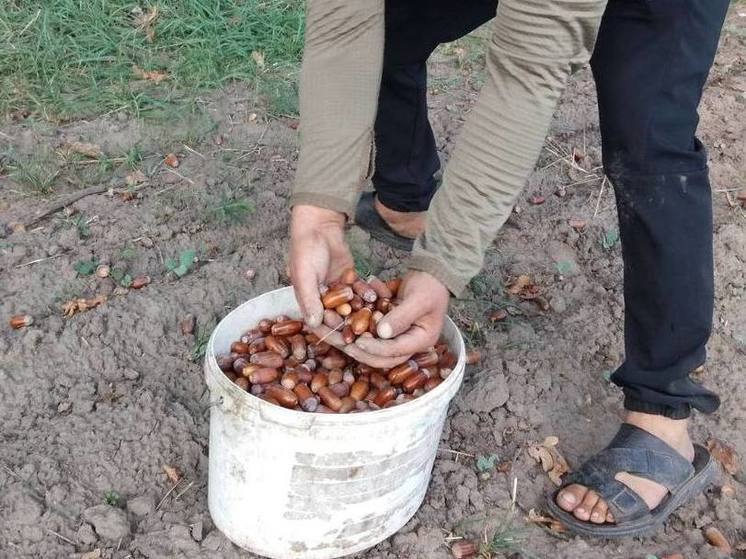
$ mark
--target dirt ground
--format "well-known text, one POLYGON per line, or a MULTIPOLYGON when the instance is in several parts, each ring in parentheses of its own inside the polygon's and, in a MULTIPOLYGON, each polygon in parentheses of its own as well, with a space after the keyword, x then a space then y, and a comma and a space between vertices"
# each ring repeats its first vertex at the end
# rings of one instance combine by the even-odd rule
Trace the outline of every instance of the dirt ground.
MULTIPOLYGON (((42 208, 82 186, 65 171, 57 177, 57 193, 41 199, 11 177, 0 175, 0 224, 4 226, 0 248, 0 380, 0 556, 46 558, 89 557, 124 558, 250 558, 213 528, 207 508, 208 409, 199 350, 214 323, 242 301, 287 283, 284 271, 288 199, 296 160, 295 120, 266 120, 241 87, 233 87, 200 101, 201 112, 162 126, 145 125, 121 113, 59 125, 25 119, 0 127, 0 145, 22 155, 50 152, 73 141, 97 143, 106 154, 124 153, 138 143, 144 176, 126 181, 133 171, 120 164, 103 184, 114 190, 89 196, 21 231, 11 224, 28 221, 42 208), (123 287, 111 278, 77 274, 74 264, 93 258, 133 277, 148 274, 153 282, 139 290, 123 287), (65 318, 60 305, 74 297, 107 296, 99 307, 65 318), (166 260, 195 249, 198 261, 182 278, 166 270, 166 260), (249 200, 256 208, 242 224, 224 220, 234 200, 249 200), (17 331, 7 328, 8 317, 19 312, 34 316, 34 325, 17 331), (185 475, 174 492, 162 466, 176 465, 185 475), (177 170, 162 165, 162 157, 171 150, 182 158, 177 170), (195 332, 183 334, 179 325, 188 314, 196 318, 195 332)), ((517 478, 517 507, 513 521, 524 539, 521 546, 537 557, 635 559, 678 552, 687 557, 726 557, 703 539, 702 528, 715 524, 735 546, 746 544, 746 474, 742 467, 675 514, 664 532, 650 539, 605 543, 551 534, 524 519, 531 507, 540 512, 551 481, 525 450, 527 444, 553 434, 572 467, 612 436, 620 409, 620 393, 606 379, 622 357, 622 269, 612 191, 601 178, 599 139, 593 84, 587 71, 571 82, 552 125, 551 136, 521 201, 489 254, 486 267, 464 299, 453 303, 452 312, 471 344, 482 348, 482 364, 470 368, 450 411, 428 494, 419 512, 399 533, 358 557, 362 559, 437 559, 451 556, 443 542, 448 533, 481 532, 481 517, 502 519, 509 514, 511 480, 517 478), (519 274, 531 274, 550 305, 547 310, 509 295, 503 287, 519 274), (497 454, 497 468, 478 471, 477 457, 497 454), (508 319, 491 324, 486 315, 495 308, 507 308, 508 319), (587 222, 581 233, 568 225, 571 218, 587 222), (471 393, 475 385, 491 394, 486 400, 471 393), (547 200, 539 206, 528 201, 539 194, 547 200)), ((732 199, 746 187, 746 20, 734 5, 701 108, 700 135, 710 150, 714 198, 717 299, 709 360, 701 378, 724 397, 721 409, 714 416, 694 416, 693 433, 698 442, 717 437, 746 457, 746 213, 732 199)), ((432 62, 431 115, 441 149, 446 156, 480 83, 479 63, 468 43, 441 49, 432 62)), ((353 228, 349 234, 358 260, 384 276, 398 271, 402 257, 353 228)), ((746 546, 732 556, 746 557, 746 546)))

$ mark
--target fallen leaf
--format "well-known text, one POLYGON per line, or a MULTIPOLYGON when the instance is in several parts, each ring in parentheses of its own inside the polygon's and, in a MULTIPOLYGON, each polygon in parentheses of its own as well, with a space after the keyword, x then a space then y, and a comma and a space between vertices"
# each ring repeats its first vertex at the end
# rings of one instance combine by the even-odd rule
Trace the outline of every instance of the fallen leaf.
POLYGON ((172 168, 176 168, 178 167, 180 163, 178 158, 174 153, 170 153, 166 155, 164 159, 164 163, 168 166, 172 168))
POLYGON ((217 134, 214 138, 214 143, 217 145, 221 145, 224 143, 224 139, 223 135, 219 134, 217 134))
POLYGON ((24 224, 22 223, 17 222, 13 222, 8 225, 8 226, 13 233, 18 233, 25 232, 26 228, 24 224))
POLYGON ((95 144, 80 142, 74 142, 63 145, 63 149, 67 154, 74 153, 83 155, 90 158, 96 159, 101 157, 104 155, 101 147, 95 144))
POLYGON ((126 176, 125 181, 128 187, 132 187, 144 182, 148 179, 147 178, 144 173, 140 170, 136 170, 126 176))
POLYGON ((155 31, 153 25, 158 16, 158 8, 154 5, 146 13, 138 9, 135 13, 134 20, 138 28, 145 32, 147 40, 152 43, 155 38, 155 31))
POLYGON ((101 556, 101 552, 100 548, 97 548, 93 550, 88 552, 83 553, 80 555, 80 559, 99 559, 101 556))
POLYGON ((182 335, 189 335, 193 334, 196 322, 194 315, 188 314, 179 322, 179 329, 182 335))
POLYGON ((587 226, 587 222, 584 220, 576 218, 574 218, 569 220, 568 224, 574 229, 579 232, 584 230, 587 226))
POLYGON ((256 271, 253 269, 247 269, 244 274, 247 280, 251 281, 255 276, 256 275, 256 271))
POLYGON ((679 553, 672 553, 674 554, 670 554, 662 556, 661 559, 685 559, 683 555, 679 553))
POLYGON ((175 484, 179 482, 182 477, 182 474, 177 466, 163 465, 163 469, 171 482, 175 484))
POLYGON ((496 472, 501 473, 507 473, 511 471, 512 469, 512 462, 510 460, 502 462, 496 466, 496 472))
POLYGON ((252 51, 251 56, 252 58, 259 68, 263 69, 265 66, 265 57, 263 52, 261 51, 252 51))
POLYGON ((497 308, 499 309, 495 309, 488 314, 488 320, 491 322, 499 322, 504 320, 507 318, 508 314, 506 310, 501 308, 497 308))
POLYGON ((140 289, 150 284, 151 280, 150 276, 145 275, 143 276, 139 276, 134 278, 130 286, 133 289, 140 289))
POLYGON ((540 195, 534 195, 536 196, 532 196, 529 200, 530 203, 534 205, 540 205, 545 203, 545 197, 540 195))
POLYGON ((714 438, 710 438, 707 442, 707 447, 711 454, 723 467, 728 474, 735 475, 740 469, 738 453, 732 447, 720 439, 714 438))
POLYGON ((62 307, 63 313, 65 317, 71 317, 80 312, 84 312, 98 306, 107 300, 106 296, 102 295, 99 295, 93 298, 76 298, 63 303, 62 307))
POLYGON ((551 481, 558 487, 562 484, 562 476, 570 471, 569 465, 557 448, 559 440, 556 436, 549 436, 540 444, 533 444, 528 446, 528 454, 541 464, 542 468, 548 475, 551 481))
POLYGON ((102 279, 103 279, 109 276, 111 269, 109 265, 105 264, 99 264, 95 271, 96 276, 102 279))
POLYGON ((451 553, 455 559, 465 559, 474 557, 478 551, 478 547, 476 543, 468 540, 463 540, 455 542, 451 546, 451 553))
POLYGON ((465 359, 466 364, 471 365, 476 364, 480 362, 482 357, 481 353, 477 350, 472 350, 467 353, 465 359))
POLYGON ((554 533, 561 534, 567 531, 566 527, 558 520, 552 517, 538 513, 533 509, 530 509, 527 517, 525 518, 527 522, 531 523, 540 524, 545 526, 554 533))
POLYGON ((21 329, 33 324, 33 318, 29 315, 14 315, 9 319, 9 324, 11 328, 16 330, 21 329))
POLYGON ((726 538, 719 529, 712 525, 705 528, 703 531, 705 538, 709 544, 719 549, 725 553, 728 554, 732 553, 732 547, 726 538))
POLYGON ((160 82, 165 80, 169 77, 166 72, 158 71, 146 71, 135 65, 132 68, 134 75, 139 78, 159 84, 160 82))
POLYGON ((519 275, 513 283, 509 285, 507 291, 511 294, 516 295, 520 293, 523 289, 531 283, 530 276, 526 275, 519 275))

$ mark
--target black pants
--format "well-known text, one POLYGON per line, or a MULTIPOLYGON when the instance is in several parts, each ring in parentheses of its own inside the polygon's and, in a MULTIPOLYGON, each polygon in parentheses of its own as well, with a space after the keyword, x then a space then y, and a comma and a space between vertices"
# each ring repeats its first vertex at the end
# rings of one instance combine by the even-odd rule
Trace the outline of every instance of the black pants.
MULTIPOLYGON (((624 262, 625 335, 625 360, 611 379, 624 390, 626 409, 678 418, 688 417, 692 407, 710 413, 719 406, 718 396, 691 380, 689 373, 705 361, 705 346, 711 331, 713 304, 712 207, 705 149, 695 136, 698 121, 697 106, 715 54, 728 0, 610 0, 602 23, 591 64, 597 88, 605 172, 615 187, 624 262)), ((495 16, 496 0, 428 0, 391 0, 386 3, 386 51, 376 127, 377 159, 373 182, 380 201, 394 211, 426 211, 437 187, 433 175, 440 166, 426 105, 426 60, 438 44, 459 38, 495 16)))

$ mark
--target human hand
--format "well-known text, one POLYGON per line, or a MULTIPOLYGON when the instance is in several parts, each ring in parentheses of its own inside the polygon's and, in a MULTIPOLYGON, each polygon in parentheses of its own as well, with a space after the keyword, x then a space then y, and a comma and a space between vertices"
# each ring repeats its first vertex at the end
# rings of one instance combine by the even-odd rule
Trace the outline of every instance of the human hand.
POLYGON ((404 277, 398 292, 399 304, 381 319, 377 326, 378 339, 367 337, 359 337, 354 343, 344 346, 343 350, 354 359, 377 368, 390 368, 407 360, 411 355, 425 350, 437 342, 441 333, 449 301, 449 293, 446 287, 432 275, 419 271, 410 271, 404 277))
POLYGON ((289 275, 294 288, 295 294, 305 320, 309 327, 316 328, 321 324, 324 311, 319 292, 319 286, 338 279, 342 271, 354 265, 352 256, 344 238, 345 215, 341 213, 323 208, 307 205, 296 205, 292 210, 290 234, 291 238, 289 269, 289 275))

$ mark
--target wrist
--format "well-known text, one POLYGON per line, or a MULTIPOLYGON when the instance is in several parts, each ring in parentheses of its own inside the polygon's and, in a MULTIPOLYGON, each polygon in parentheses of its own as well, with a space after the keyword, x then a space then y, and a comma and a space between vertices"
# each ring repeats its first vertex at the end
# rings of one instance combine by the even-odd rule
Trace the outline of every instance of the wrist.
POLYGON ((344 213, 322 207, 310 205, 302 204, 293 206, 292 211, 292 219, 301 223, 329 225, 343 227, 346 223, 346 216, 344 213))

